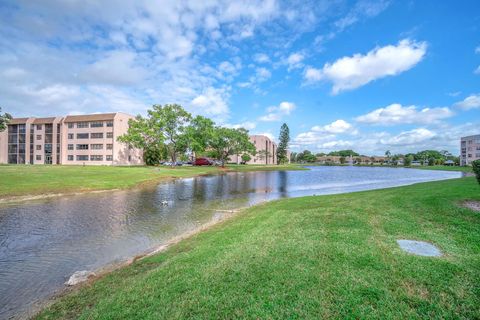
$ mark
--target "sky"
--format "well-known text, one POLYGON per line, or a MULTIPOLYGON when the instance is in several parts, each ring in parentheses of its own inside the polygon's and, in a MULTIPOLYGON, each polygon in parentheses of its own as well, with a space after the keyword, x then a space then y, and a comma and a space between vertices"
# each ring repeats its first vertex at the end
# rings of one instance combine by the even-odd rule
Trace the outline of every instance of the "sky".
POLYGON ((394 153, 416 152, 425 149, 447 150, 459 155, 459 137, 480 133, 480 1, 320 0, 281 1, 271 0, 218 1, 86 0, 4 1, 0 2, 0 106, 15 117, 117 112, 145 115, 151 104, 179 103, 191 113, 210 117, 220 125, 246 128, 253 134, 265 134, 277 140, 280 127, 284 122, 289 125, 291 138, 290 149, 296 151, 307 149, 317 153, 350 148, 365 155, 383 155, 387 149, 394 153))

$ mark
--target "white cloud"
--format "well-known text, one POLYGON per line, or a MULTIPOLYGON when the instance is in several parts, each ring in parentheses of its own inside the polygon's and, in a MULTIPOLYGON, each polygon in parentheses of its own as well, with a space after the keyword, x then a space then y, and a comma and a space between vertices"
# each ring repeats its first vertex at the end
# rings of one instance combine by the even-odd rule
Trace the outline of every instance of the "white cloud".
POLYGON ((377 79, 398 74, 410 69, 423 59, 427 49, 427 44, 424 42, 417 42, 405 39, 395 45, 390 45, 373 49, 365 55, 359 54, 355 54, 350 57, 344 57, 339 59, 332 63, 327 63, 320 69, 309 67, 305 68, 304 77, 308 84, 322 80, 333 82, 332 93, 337 94, 342 91, 355 89, 377 79))
POLYGON ((354 130, 352 125, 344 120, 339 119, 335 121, 330 124, 323 126, 314 126, 311 131, 322 132, 331 133, 333 134, 344 133, 348 132, 353 133, 357 131, 355 130, 354 130))
POLYGON ((480 46, 477 46, 475 49, 475 53, 478 54, 480 54, 480 46))
POLYGON ((304 54, 303 54, 299 52, 296 52, 291 54, 287 57, 286 62, 288 66, 288 70, 294 69, 303 67, 303 63, 302 63, 305 57, 304 54))
POLYGON ((258 84, 267 80, 271 77, 271 72, 267 69, 263 67, 259 67, 255 69, 255 73, 253 76, 249 77, 248 81, 236 83, 238 84, 236 85, 242 88, 252 88, 257 89, 258 84))
POLYGON ((246 121, 241 123, 235 124, 225 124, 226 127, 232 128, 236 129, 243 128, 250 131, 250 130, 255 129, 257 124, 254 122, 248 121, 246 121))
POLYGON ((286 102, 282 102, 277 106, 272 106, 268 108, 267 109, 267 113, 266 115, 259 118, 260 121, 272 122, 273 121, 280 121, 284 116, 289 115, 292 111, 296 109, 296 105, 294 103, 284 101, 286 102))
POLYGON ((459 108, 464 110, 468 110, 473 109, 480 108, 480 94, 473 94, 469 96, 462 101, 455 103, 455 106, 459 108))
POLYGON ((479 66, 474 70, 474 74, 480 74, 480 66, 479 66))
POLYGON ((229 92, 228 88, 218 89, 211 87, 207 87, 203 93, 197 96, 191 101, 191 105, 195 113, 213 117, 214 120, 222 122, 227 118, 229 111, 227 101, 229 97, 229 92))
POLYGON ((355 120, 358 122, 366 124, 382 125, 386 126, 400 124, 426 124, 435 122, 453 116, 454 113, 447 107, 441 108, 425 108, 420 110, 415 106, 403 106, 399 104, 392 104, 384 108, 380 108, 364 115, 359 116, 355 120))
POLYGON ((391 145, 395 146, 397 145, 404 146, 421 143, 432 138, 437 134, 425 128, 419 128, 408 131, 405 131, 395 136, 388 139, 382 140, 383 145, 391 145))
POLYGON ((258 63, 266 63, 270 62, 270 58, 266 54, 262 53, 258 53, 253 56, 253 60, 258 63))

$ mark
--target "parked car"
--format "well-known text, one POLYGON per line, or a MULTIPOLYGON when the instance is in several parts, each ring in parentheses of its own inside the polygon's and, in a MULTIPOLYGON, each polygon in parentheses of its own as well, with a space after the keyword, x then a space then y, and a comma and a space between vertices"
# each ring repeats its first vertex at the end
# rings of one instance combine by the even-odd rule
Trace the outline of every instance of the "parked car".
POLYGON ((213 163, 212 161, 206 158, 196 158, 196 159, 194 163, 195 166, 199 166, 212 165, 213 163))

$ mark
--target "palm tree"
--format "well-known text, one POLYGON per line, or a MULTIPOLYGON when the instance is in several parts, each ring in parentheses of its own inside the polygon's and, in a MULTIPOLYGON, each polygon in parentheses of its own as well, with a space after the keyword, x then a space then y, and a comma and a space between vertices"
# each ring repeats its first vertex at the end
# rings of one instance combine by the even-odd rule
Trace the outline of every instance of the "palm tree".
POLYGON ((387 162, 390 163, 390 158, 391 154, 390 150, 387 150, 385 153, 386 158, 387 156, 387 162))

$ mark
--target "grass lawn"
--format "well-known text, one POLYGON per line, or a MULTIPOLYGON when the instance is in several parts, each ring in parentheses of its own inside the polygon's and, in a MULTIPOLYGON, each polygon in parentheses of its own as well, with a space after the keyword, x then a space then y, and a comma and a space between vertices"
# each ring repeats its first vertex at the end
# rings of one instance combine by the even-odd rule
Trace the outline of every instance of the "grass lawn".
POLYGON ((226 171, 247 171, 270 170, 297 170, 303 168, 293 165, 278 166, 274 165, 230 165, 225 168, 203 166, 199 167, 185 166, 172 168, 163 166, 159 167, 148 167, 144 166, 130 167, 106 166, 55 166, 35 165, 31 166, 19 165, 2 165, 0 169, 0 198, 55 193, 69 193, 87 191, 126 188, 152 181, 159 181, 163 179, 189 177, 200 175, 220 173, 226 171))
POLYGON ((322 318, 355 319, 427 319, 480 318, 480 213, 459 207, 457 203, 465 199, 480 200, 480 187, 472 177, 459 179, 426 183, 403 187, 339 195, 309 197, 281 200, 254 207, 221 224, 178 243, 164 252, 137 262, 103 277, 65 296, 38 315, 38 319, 74 318, 87 319, 178 319, 183 318, 206 319, 246 318, 255 319, 318 319, 322 318), (446 255, 439 258, 420 257, 401 252, 395 241, 402 238, 428 241, 437 245, 446 255))
POLYGON ((453 171, 459 171, 468 173, 472 173, 472 167, 470 166, 449 166, 441 165, 438 165, 434 166, 414 166, 410 168, 417 169, 434 170, 453 171))

